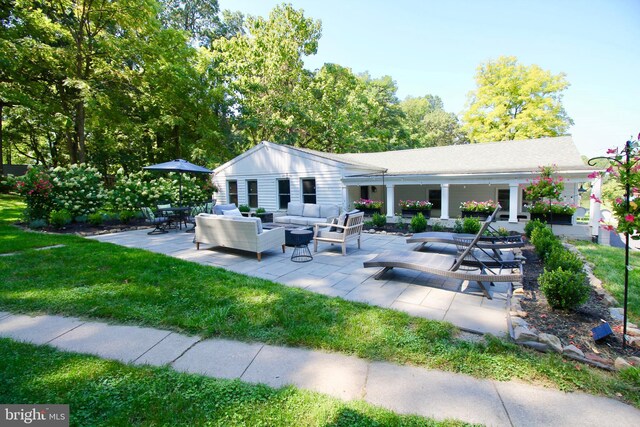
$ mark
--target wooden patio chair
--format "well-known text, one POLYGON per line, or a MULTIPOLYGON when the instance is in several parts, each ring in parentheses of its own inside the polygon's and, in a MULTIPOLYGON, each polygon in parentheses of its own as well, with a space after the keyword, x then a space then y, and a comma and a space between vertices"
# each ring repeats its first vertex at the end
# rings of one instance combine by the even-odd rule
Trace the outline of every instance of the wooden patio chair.
POLYGON ((345 218, 343 224, 333 223, 318 223, 314 225, 314 252, 317 252, 318 242, 325 242, 333 244, 340 244, 342 247, 342 254, 346 256, 346 246, 348 241, 357 239, 358 249, 360 249, 361 243, 361 235, 364 223, 363 222, 364 212, 358 212, 356 213, 349 213, 345 214, 345 218))

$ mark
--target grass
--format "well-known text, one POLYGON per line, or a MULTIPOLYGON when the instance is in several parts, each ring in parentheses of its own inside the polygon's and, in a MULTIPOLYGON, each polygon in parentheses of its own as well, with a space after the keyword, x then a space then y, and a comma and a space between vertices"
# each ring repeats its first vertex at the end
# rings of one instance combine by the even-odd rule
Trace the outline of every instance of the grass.
POLYGON ((35 346, 0 338, 0 403, 25 403, 70 404, 71 425, 84 426, 178 425, 251 426, 301 425, 352 426, 461 426, 462 422, 448 421, 440 422, 416 416, 402 416, 360 401, 346 402, 320 394, 288 387, 275 389, 262 385, 252 385, 236 380, 215 379, 175 372, 168 368, 136 367, 99 359, 95 357, 63 352, 44 346, 35 346))
MULTIPOLYGON (((588 261, 594 264, 593 272, 595 276, 601 280, 605 289, 622 305, 624 298, 624 286, 625 256, 624 249, 599 245, 584 241, 573 242, 588 261)), ((630 250, 630 264, 633 270, 629 271, 628 311, 631 322, 640 323, 640 253, 636 251, 630 250)))
MULTIPOLYGON (((369 359, 416 365, 499 380, 520 379, 565 390, 578 390, 615 397, 620 396, 640 407, 640 388, 637 382, 613 374, 566 361, 557 355, 536 353, 489 336, 486 344, 465 342, 455 338, 456 330, 451 324, 410 317, 405 313, 329 297, 212 267, 189 262, 141 250, 126 248, 72 236, 58 236, 67 246, 44 251, 25 250, 14 256, 0 258, 0 275, 4 282, 0 289, 0 309, 17 312, 61 314, 110 320, 117 322, 163 328, 208 337, 218 337, 340 352, 369 359)), ((13 227, 11 234, 20 240, 26 233, 13 227)))

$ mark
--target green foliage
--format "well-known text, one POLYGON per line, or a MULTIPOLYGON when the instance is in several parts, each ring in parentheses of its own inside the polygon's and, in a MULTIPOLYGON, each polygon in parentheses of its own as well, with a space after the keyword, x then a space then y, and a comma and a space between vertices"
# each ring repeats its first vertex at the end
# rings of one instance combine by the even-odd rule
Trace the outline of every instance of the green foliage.
POLYGON ((479 66, 476 75, 476 90, 470 93, 467 111, 463 115, 463 128, 472 142, 502 141, 564 135, 573 122, 566 113, 562 105, 562 93, 569 85, 563 73, 554 75, 536 65, 526 66, 519 64, 516 58, 503 56, 494 61, 489 61, 479 66))
POLYGON ((480 221, 476 218, 472 217, 468 217, 463 219, 462 224, 462 231, 463 233, 472 234, 476 234, 480 231, 481 225, 480 221))
POLYGON ((247 205, 239 205, 238 208, 239 211, 242 212, 250 212, 251 210, 251 208, 247 205))
POLYGON ((53 190, 53 185, 50 177, 47 171, 40 167, 30 167, 25 175, 15 179, 15 188, 16 192, 24 197, 26 204, 24 215, 24 219, 29 222, 40 219, 48 219, 51 211, 54 207, 53 190))
POLYGON ((73 221, 77 223, 86 223, 88 220, 88 215, 80 215, 73 218, 73 221))
POLYGON ((380 228, 385 226, 387 222, 386 216, 378 213, 374 213, 372 217, 372 221, 374 226, 380 228))
POLYGON ((462 233, 464 232, 463 225, 462 221, 460 219, 456 219, 454 223, 453 230, 454 233, 462 233))
POLYGON ((418 213, 418 214, 412 217, 410 225, 411 230, 415 233, 417 233, 425 231, 427 227, 427 221, 423 214, 422 213, 418 213))
POLYGON ((32 221, 31 220, 28 224, 28 227, 35 230, 43 228, 47 225, 47 221, 43 219, 37 219, 32 221))
POLYGON ((586 274, 573 271, 565 271, 560 267, 554 270, 545 269, 544 273, 537 278, 542 291, 551 307, 558 309, 573 309, 583 304, 589 298, 590 288, 586 283, 586 274))
POLYGON ((133 211, 124 210, 119 212, 118 215, 120 222, 124 224, 128 224, 132 219, 136 217, 136 213, 137 212, 133 211))
POLYGON ((553 247, 545 259, 545 267, 549 270, 554 270, 561 268, 565 271, 571 271, 578 273, 583 271, 583 262, 576 254, 562 247, 553 247))
POLYGON ((98 212, 94 212, 96 213, 92 213, 87 216, 87 219, 90 224, 94 226, 98 226, 102 225, 104 221, 104 217, 102 213, 98 212))
POLYGON ((502 237, 506 237, 510 235, 510 233, 508 229, 504 227, 499 227, 497 231, 497 234, 502 237))
POLYGON ((430 147, 455 144, 464 142, 465 138, 456 115, 445 111, 443 103, 439 96, 427 95, 423 97, 408 97, 399 104, 404 114, 403 123, 407 133, 408 143, 408 148, 430 147))
POLYGON ((70 223, 72 219, 71 213, 65 209, 59 210, 52 210, 49 215, 49 222, 53 227, 57 228, 61 228, 70 223))
POLYGON ((258 207, 256 210, 256 214, 262 214, 266 213, 266 209, 261 207, 258 207))
POLYGON ((106 199, 106 193, 103 186, 102 180, 102 176, 96 168, 83 164, 73 164, 68 167, 57 167, 49 171, 53 185, 53 190, 54 208, 68 210, 73 217, 94 212, 102 207, 106 199))
POLYGON ((437 232, 446 230, 443 224, 439 221, 435 220, 431 225, 431 230, 437 232))
POLYGON ((524 228, 525 234, 527 238, 531 239, 533 231, 538 228, 545 228, 547 227, 546 222, 541 221, 538 219, 534 219, 536 220, 531 220, 526 223, 524 228))
POLYGON ((564 189, 564 183, 562 177, 554 177, 555 170, 555 166, 542 166, 540 169, 540 173, 524 190, 526 196, 526 200, 537 201, 544 199, 553 200, 559 200, 561 194, 564 189))
POLYGON ((531 241, 535 248, 536 252, 540 258, 544 261, 554 248, 562 247, 561 243, 553 233, 552 230, 546 227, 542 228, 538 227, 533 230, 531 236, 531 241))

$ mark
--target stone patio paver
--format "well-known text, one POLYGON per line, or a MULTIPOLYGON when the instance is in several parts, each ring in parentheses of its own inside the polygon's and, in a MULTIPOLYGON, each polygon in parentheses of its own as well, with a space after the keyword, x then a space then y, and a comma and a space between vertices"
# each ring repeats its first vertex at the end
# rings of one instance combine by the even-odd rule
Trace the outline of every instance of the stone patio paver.
POLYGON ((170 334, 133 361, 137 364, 146 364, 158 366, 168 364, 179 358, 181 355, 202 339, 196 336, 186 336, 175 333, 170 333, 170 334))
POLYGON ((172 364, 177 371, 201 374, 218 378, 225 378, 229 379, 240 378, 260 351, 264 345, 262 344, 253 344, 222 339, 212 339, 199 342, 172 364))
POLYGON ((57 316, 43 316, 33 317, 19 314, 13 315, 10 314, 0 319, 0 336, 9 337, 16 340, 36 344, 45 344, 58 337, 80 326, 85 322, 72 318, 57 316))

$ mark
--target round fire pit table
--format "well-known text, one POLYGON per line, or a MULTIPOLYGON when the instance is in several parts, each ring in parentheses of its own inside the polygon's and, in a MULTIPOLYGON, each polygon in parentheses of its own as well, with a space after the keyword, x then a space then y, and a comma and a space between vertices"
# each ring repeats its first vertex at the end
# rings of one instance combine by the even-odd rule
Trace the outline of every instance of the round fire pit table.
POLYGON ((291 233, 292 242, 295 246, 291 257, 291 261, 296 262, 308 262, 313 260, 308 244, 311 240, 313 235, 313 231, 309 230, 293 230, 289 233, 291 233))

